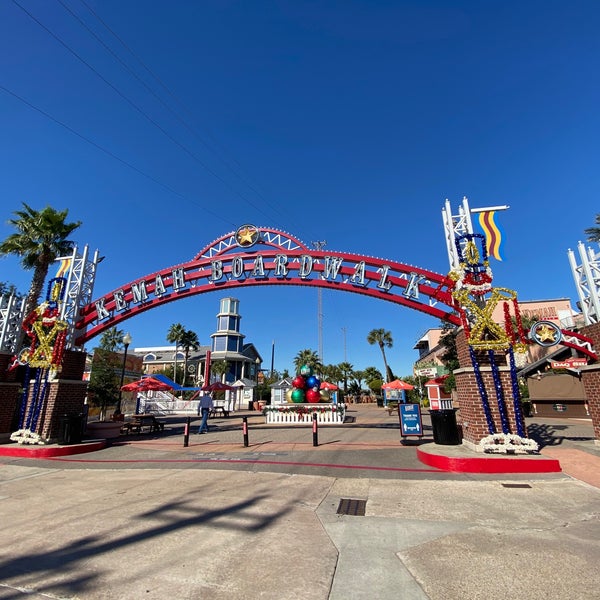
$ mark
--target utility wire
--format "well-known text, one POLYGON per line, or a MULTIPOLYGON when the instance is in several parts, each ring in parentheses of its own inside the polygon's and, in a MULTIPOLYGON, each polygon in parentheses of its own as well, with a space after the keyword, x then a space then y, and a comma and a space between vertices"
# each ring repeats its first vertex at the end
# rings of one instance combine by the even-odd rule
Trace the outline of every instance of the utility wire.
POLYGON ((227 181, 211 169, 192 152, 182 144, 175 139, 153 119, 132 101, 127 98, 122 92, 101 74, 81 56, 40 21, 16 0, 12 0, 15 5, 19 8, 76 58, 86 66, 133 108, 157 128, 170 140, 180 148, 194 160, 200 164, 205 170, 231 190, 234 193, 267 218, 270 218, 262 209, 239 192, 232 187, 227 181))
POLYGON ((131 163, 121 158, 106 148, 80 133, 65 123, 59 120, 40 108, 34 105, 21 96, 0 84, 0 90, 13 97, 50 120, 59 125, 74 135, 132 170, 142 176, 156 184, 172 194, 184 200, 191 202, 209 214, 226 223, 236 228, 236 224, 226 219, 220 214, 214 212, 177 191, 171 187, 145 172, 140 169, 131 163))

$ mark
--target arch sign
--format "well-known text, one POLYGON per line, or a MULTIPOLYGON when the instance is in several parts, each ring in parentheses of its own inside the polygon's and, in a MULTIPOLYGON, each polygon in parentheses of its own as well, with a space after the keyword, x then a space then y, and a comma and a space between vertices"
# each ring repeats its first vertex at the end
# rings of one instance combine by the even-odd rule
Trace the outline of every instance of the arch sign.
POLYGON ((246 224, 214 241, 187 263, 169 267, 131 282, 99 298, 82 308, 76 324, 75 344, 80 346, 107 329, 142 312, 169 302, 199 294, 232 288, 259 285, 288 285, 321 287, 366 295, 405 306, 457 325, 461 322, 453 311, 454 303, 451 292, 454 282, 444 275, 401 263, 346 252, 327 252, 310 248, 295 237, 278 230, 246 224))

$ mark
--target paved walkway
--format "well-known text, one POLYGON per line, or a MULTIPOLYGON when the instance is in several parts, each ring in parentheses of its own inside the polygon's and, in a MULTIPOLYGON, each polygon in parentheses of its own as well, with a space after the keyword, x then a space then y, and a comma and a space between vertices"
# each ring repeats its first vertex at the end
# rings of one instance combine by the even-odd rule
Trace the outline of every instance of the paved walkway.
MULTIPOLYGON (((564 473, 505 475, 447 473, 426 467, 416 459, 415 447, 401 446, 394 420, 373 406, 358 406, 354 428, 319 429, 320 446, 314 448, 308 431, 261 427, 260 418, 251 417, 250 447, 243 447, 238 417, 215 421, 216 429, 207 435, 191 435, 189 447, 183 448, 183 423, 169 423, 173 435, 139 436, 97 452, 52 460, 0 457, 0 500, 2 540, 0 547, 0 599, 32 598, 95 599, 215 599, 331 600, 364 599, 475 600, 493 597, 584 600, 595 597, 600 586, 600 489, 564 473), (364 507, 364 515, 339 514, 341 500, 352 509, 364 507)), ((599 458, 586 439, 565 439, 546 448, 566 456, 574 451, 599 458)), ((562 438, 585 438, 592 425, 566 423, 562 438)))

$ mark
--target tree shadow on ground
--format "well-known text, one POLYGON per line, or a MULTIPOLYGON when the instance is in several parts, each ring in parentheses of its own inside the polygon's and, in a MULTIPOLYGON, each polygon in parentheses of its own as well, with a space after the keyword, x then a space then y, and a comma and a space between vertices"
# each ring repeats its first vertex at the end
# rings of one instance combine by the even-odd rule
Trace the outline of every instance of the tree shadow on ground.
POLYGON ((566 441, 587 441, 594 440, 594 436, 578 436, 568 435, 569 428, 567 425, 553 424, 543 424, 535 423, 527 426, 528 436, 539 444, 540 448, 552 446, 560 446, 566 441), (568 432, 566 435, 560 432, 568 432))

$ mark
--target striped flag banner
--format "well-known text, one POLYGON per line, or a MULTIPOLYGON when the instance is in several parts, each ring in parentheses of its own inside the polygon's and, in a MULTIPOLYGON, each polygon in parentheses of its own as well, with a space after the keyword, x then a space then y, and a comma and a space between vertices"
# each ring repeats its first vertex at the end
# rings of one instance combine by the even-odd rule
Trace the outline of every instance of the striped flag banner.
POLYGON ((65 275, 68 271, 70 267, 71 262, 72 258, 64 258, 63 260, 62 258, 58 269, 56 275, 57 279, 59 277, 64 277, 65 275))
POLYGON ((501 253, 502 231, 495 221, 495 217, 496 211, 487 211, 479 213, 479 222, 486 238, 486 248, 489 256, 491 256, 500 261, 503 260, 501 253))

